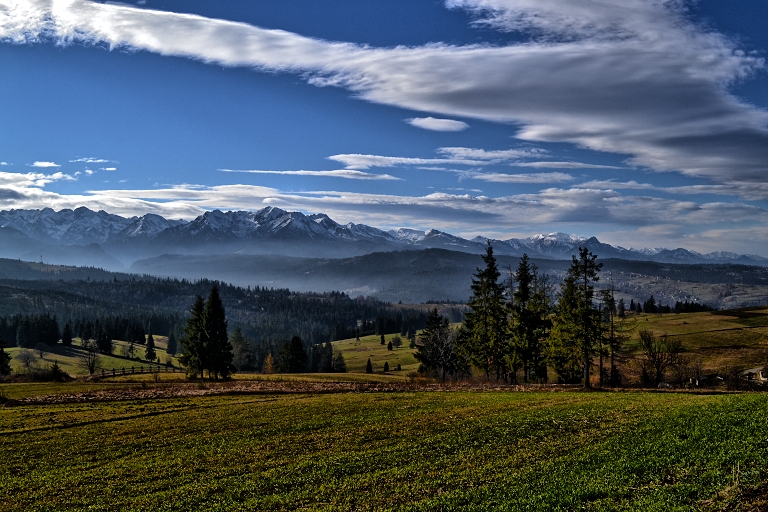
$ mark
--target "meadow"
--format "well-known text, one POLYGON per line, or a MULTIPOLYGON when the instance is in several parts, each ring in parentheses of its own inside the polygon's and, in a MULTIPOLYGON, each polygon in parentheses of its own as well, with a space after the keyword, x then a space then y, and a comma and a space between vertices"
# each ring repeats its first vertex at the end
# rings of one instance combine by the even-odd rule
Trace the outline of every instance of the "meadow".
MULTIPOLYGON (((617 393, 445 391, 370 393, 264 393, 176 397, 160 400, 132 398, 104 401, 38 404, 13 401, 0 408, 0 510, 479 510, 757 510, 767 505, 768 451, 767 396, 760 394, 617 393)), ((29 398, 48 390, 31 384, 17 384, 14 395, 29 398)), ((132 383, 133 389, 148 389, 132 383)))

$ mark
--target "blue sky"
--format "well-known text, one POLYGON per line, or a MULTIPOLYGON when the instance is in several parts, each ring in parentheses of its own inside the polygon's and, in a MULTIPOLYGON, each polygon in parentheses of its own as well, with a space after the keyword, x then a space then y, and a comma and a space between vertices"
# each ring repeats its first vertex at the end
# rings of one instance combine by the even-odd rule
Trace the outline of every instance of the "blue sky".
POLYGON ((361 222, 383 228, 435 228, 466 236, 513 237, 560 230, 628 247, 685 247, 701 251, 725 250, 768 255, 768 75, 766 69, 768 6, 764 1, 552 0, 317 0, 95 2, 84 0, 0 0, 0 209, 86 206, 125 215, 152 213, 188 219, 207 209, 258 209, 267 206, 328 214, 339 222, 361 222))

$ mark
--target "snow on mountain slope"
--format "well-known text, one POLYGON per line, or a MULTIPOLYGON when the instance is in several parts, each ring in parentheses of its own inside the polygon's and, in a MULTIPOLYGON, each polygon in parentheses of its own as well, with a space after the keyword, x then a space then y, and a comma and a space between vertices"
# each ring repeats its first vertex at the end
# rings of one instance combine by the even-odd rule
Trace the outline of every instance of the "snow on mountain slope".
POLYGON ((103 243, 123 230, 135 219, 128 219, 102 211, 96 212, 83 207, 73 210, 67 209, 57 212, 49 208, 41 210, 13 210, 0 212, 0 226, 13 228, 33 238, 41 241, 68 244, 86 245, 92 243, 103 243))
MULTIPOLYGON (((167 252, 175 247, 187 252, 203 251, 207 254, 233 250, 256 250, 267 245, 274 254, 288 254, 285 250, 291 247, 300 256, 322 246, 327 253, 339 258, 346 252, 364 254, 395 249, 441 248, 482 254, 489 239, 479 236, 470 240, 434 229, 423 231, 408 228, 386 231, 362 224, 349 223, 341 225, 322 212, 310 215, 269 207, 256 211, 208 211, 191 221, 171 220, 152 214, 129 218, 81 207, 74 210, 65 209, 57 212, 51 209, 0 211, 0 228, 7 227, 45 244, 86 246, 90 244, 103 244, 128 263, 144 254, 167 252), (134 239, 141 244, 130 244, 133 253, 124 244, 134 239)), ((626 249, 602 243, 595 237, 587 238, 554 231, 524 239, 490 240, 498 254, 563 259, 568 259, 582 246, 604 258, 640 259, 663 262, 696 263, 735 262, 749 264, 768 264, 768 258, 722 251, 704 255, 685 249, 626 249)))

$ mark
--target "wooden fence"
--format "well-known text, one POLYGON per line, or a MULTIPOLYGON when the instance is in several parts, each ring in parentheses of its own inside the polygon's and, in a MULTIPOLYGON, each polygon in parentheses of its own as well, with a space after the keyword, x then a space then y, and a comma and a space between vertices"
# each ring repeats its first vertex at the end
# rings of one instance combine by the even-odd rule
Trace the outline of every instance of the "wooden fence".
POLYGON ((124 367, 119 369, 113 368, 111 370, 101 369, 101 377, 124 375, 146 374, 165 373, 182 373, 186 370, 182 369, 184 368, 164 366, 149 366, 146 370, 144 366, 136 367, 133 366, 128 369, 124 367))

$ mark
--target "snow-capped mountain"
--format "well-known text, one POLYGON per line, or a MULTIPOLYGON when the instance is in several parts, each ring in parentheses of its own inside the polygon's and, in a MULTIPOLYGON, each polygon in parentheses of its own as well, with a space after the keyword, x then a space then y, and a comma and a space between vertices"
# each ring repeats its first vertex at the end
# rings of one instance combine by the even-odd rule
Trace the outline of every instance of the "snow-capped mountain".
POLYGON ((627 249, 602 243, 596 237, 587 238, 558 232, 538 235, 523 239, 494 240, 479 236, 470 240, 434 229, 426 231, 404 228, 387 232, 367 225, 351 223, 341 225, 322 212, 310 215, 269 207, 256 211, 208 211, 191 221, 169 220, 155 214, 126 218, 102 211, 96 212, 82 207, 75 210, 20 210, 0 211, 0 256, 38 260, 42 255, 55 263, 58 254, 77 254, 78 247, 90 247, 87 252, 95 256, 88 262, 117 260, 129 266, 134 260, 166 254, 275 254, 291 256, 337 258, 394 250, 436 248, 472 253, 483 253, 489 240, 499 255, 520 256, 526 252, 531 258, 568 259, 584 246, 602 258, 615 258, 673 263, 735 263, 768 265, 768 259, 758 256, 721 252, 702 254, 684 249, 627 249))

